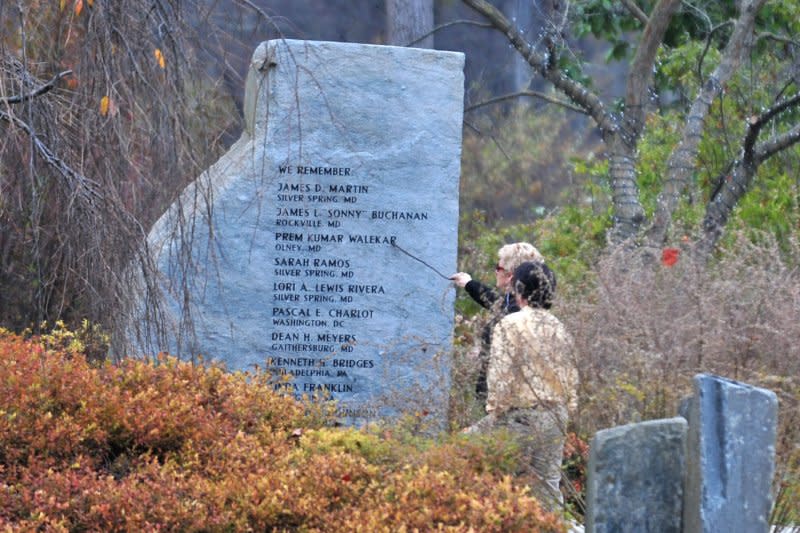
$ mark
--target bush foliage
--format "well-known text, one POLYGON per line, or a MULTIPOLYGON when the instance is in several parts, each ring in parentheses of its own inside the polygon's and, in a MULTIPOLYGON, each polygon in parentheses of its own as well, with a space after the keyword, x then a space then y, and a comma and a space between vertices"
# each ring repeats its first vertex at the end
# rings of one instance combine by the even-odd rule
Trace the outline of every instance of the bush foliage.
POLYGON ((711 262, 699 261, 678 247, 672 260, 660 264, 640 263, 626 254, 610 254, 596 264, 594 288, 578 297, 565 297, 556 310, 576 339, 582 386, 580 408, 574 422, 580 433, 590 435, 599 429, 635 421, 675 416, 680 400, 692 393, 692 378, 699 373, 716 374, 774 391, 779 400, 776 489, 776 515, 787 510, 800 509, 797 455, 800 446, 800 348, 795 341, 800 335, 800 279, 797 268, 800 263, 800 247, 795 237, 780 240, 761 233, 756 240, 753 232, 731 236, 730 245, 711 262))
POLYGON ((53 343, 2 332, 0 336, 0 527, 12 530, 93 531, 140 531, 160 529, 190 531, 302 530, 307 531, 390 531, 439 529, 453 531, 564 531, 558 517, 544 512, 525 486, 515 483, 503 461, 513 457, 513 448, 501 439, 471 440, 456 435, 439 443, 413 436, 401 428, 364 430, 326 427, 326 412, 273 393, 268 375, 228 373, 214 366, 192 365, 163 355, 154 363, 129 359, 118 365, 88 362, 75 346, 53 348, 53 343))
MULTIPOLYGON (((779 396, 775 523, 797 522, 800 505, 800 470, 798 466, 800 442, 800 348, 794 340, 800 337, 800 245, 795 232, 778 236, 753 229, 732 234, 719 254, 709 261, 693 257, 687 248, 668 248, 655 260, 630 249, 607 254, 598 244, 583 243, 591 264, 572 251, 563 259, 553 246, 564 242, 541 230, 558 222, 544 220, 531 225, 519 225, 488 233, 491 238, 473 241, 475 252, 464 246, 463 266, 493 264, 499 245, 516 240, 534 240, 557 271, 559 295, 552 311, 564 322, 574 338, 581 381, 578 411, 571 416, 569 429, 586 441, 600 429, 638 421, 676 416, 679 401, 692 393, 692 378, 699 373, 712 373, 770 389, 779 396), (564 260, 572 262, 571 269, 560 269, 564 260)), ((455 354, 457 384, 472 384, 476 372, 467 355, 478 340, 475 335, 484 313, 472 314, 472 306, 461 303, 455 354)), ((580 439, 568 445, 565 468, 574 488, 580 492, 585 471, 580 439)), ((455 413, 465 425, 475 416, 474 397, 464 392, 454 396, 455 413)), ((592 221, 589 217, 574 232, 586 234, 592 221)), ((473 271, 485 279, 491 279, 482 266, 473 271)))

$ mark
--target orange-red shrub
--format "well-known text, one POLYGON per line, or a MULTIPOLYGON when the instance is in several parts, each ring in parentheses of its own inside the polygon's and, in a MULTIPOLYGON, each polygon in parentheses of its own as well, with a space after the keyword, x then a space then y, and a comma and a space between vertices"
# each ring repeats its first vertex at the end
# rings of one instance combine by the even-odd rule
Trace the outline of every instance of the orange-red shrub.
POLYGON ((91 366, 81 355, 42 348, 37 342, 0 332, 0 528, 38 530, 140 531, 162 529, 188 531, 302 529, 312 531, 447 529, 453 531, 564 531, 558 518, 543 511, 535 499, 503 473, 502 461, 492 461, 477 443, 428 444, 415 449, 390 437, 350 429, 325 428, 321 417, 309 414, 308 406, 273 393, 264 374, 229 374, 218 368, 193 365, 164 356, 154 363, 129 359, 119 365, 91 366))

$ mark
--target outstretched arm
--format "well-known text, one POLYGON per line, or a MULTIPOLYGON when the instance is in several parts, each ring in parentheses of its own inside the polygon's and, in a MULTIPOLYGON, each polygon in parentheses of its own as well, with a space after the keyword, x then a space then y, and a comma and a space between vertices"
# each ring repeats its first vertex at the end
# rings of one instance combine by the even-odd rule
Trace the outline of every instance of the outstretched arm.
POLYGON ((473 279, 468 273, 463 272, 459 272, 449 277, 457 286, 465 289, 472 299, 485 308, 490 308, 499 300, 500 296, 493 288, 478 281, 473 279))
POLYGON ((488 309, 492 307, 501 297, 494 288, 475 280, 471 280, 464 287, 468 294, 479 304, 483 307, 488 309))

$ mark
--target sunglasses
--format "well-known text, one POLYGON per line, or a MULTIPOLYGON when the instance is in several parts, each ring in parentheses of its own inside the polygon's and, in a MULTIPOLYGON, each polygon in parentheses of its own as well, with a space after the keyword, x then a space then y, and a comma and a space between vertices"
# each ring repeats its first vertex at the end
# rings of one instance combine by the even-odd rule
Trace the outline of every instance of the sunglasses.
POLYGON ((501 272, 505 271, 505 268, 501 266, 499 265, 501 264, 497 264, 495 267, 495 272, 501 272))

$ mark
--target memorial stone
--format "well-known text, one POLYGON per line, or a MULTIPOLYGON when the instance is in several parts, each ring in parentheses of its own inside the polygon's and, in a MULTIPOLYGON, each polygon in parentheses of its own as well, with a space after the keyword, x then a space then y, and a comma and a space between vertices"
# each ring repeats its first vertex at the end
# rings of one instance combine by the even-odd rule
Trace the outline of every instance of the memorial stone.
POLYGON ((687 424, 685 419, 678 417, 670 419, 656 420, 616 427, 598 432, 591 443, 587 487, 586 531, 592 533, 681 533, 681 527, 683 472, 684 473, 687 424))
POLYGON ((244 110, 246 127, 241 139, 188 189, 152 230, 149 242, 163 276, 163 292, 169 295, 170 341, 162 349, 222 361, 229 370, 267 369, 277 376, 276 389, 299 396, 327 397, 336 400, 343 423, 354 423, 407 410, 438 416, 445 413, 455 291, 445 275, 456 271, 458 199, 463 101, 463 53, 345 43, 278 40, 262 43, 254 53, 247 79, 244 110), (193 233, 191 249, 182 245, 174 228, 193 233), (191 258, 191 269, 175 267, 186 254, 191 258))
POLYGON ((692 533, 715 533, 723 531, 739 531, 753 533, 769 531, 769 516, 771 508, 770 489, 773 476, 777 425, 777 396, 771 391, 712 375, 697 375, 694 380, 695 395, 681 408, 689 423, 687 473, 684 508, 684 531, 692 533))

